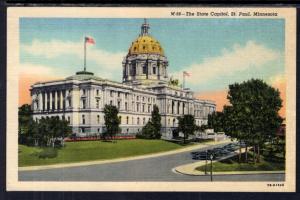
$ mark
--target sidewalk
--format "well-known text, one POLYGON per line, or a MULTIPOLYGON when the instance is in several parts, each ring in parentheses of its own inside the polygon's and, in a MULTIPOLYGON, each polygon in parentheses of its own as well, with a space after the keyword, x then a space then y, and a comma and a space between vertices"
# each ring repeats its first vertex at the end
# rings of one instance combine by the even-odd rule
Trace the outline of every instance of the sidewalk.
POLYGON ((19 171, 32 171, 36 170, 53 169, 58 168, 73 167, 84 166, 100 164, 104 164, 120 162, 134 160, 150 158, 162 156, 169 155, 186 152, 199 149, 221 144, 229 143, 231 139, 226 139, 228 140, 219 141, 215 141, 204 143, 197 144, 192 146, 186 147, 179 149, 165 152, 149 154, 145 155, 137 156, 133 156, 124 158, 120 158, 107 160, 103 160, 87 161, 75 163, 56 164, 48 165, 37 166, 19 167, 19 171))
MULTIPOLYGON (((204 160, 200 161, 192 163, 179 166, 176 167, 171 170, 181 174, 193 176, 199 176, 210 175, 210 160, 207 161, 207 173, 197 170, 196 169, 197 167, 204 166, 206 163, 205 159, 204 160)), ((252 174, 270 174, 285 173, 285 171, 231 171, 227 172, 213 172, 213 175, 233 175, 252 174)), ((237 155, 238 151, 237 151, 233 153, 220 159, 212 161, 212 163, 220 161, 234 156, 237 155)), ((246 151, 244 150, 246 149, 242 149, 242 152, 246 151)))

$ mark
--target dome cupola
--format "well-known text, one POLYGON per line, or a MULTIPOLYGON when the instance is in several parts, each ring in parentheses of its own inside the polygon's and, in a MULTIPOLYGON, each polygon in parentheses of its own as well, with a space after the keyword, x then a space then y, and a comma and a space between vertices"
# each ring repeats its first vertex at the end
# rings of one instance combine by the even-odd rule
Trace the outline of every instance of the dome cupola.
POLYGON ((149 33, 150 26, 145 19, 141 27, 141 32, 137 39, 133 41, 130 47, 127 55, 123 61, 123 82, 128 83, 137 82, 143 84, 162 82, 166 82, 167 78, 167 70, 168 62, 166 57, 165 57, 163 49, 160 43, 153 37, 149 33))

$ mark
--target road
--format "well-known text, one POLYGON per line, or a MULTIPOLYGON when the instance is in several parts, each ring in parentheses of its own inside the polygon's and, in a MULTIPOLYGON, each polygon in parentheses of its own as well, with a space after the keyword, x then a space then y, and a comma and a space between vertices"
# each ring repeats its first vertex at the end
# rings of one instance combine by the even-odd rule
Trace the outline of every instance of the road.
MULTIPOLYGON (((180 174, 173 172, 172 169, 177 166, 194 162, 198 160, 192 160, 191 151, 181 153, 156 157, 114 163, 104 164, 98 164, 94 165, 73 167, 50 169, 30 171, 19 171, 19 181, 210 181, 210 176, 192 176, 180 174)), ((284 174, 259 174, 255 175, 215 175, 213 179, 216 181, 284 181, 284 174)), ((201 148, 202 151, 208 148, 201 148)), ((219 147, 223 145, 215 145, 219 147)))

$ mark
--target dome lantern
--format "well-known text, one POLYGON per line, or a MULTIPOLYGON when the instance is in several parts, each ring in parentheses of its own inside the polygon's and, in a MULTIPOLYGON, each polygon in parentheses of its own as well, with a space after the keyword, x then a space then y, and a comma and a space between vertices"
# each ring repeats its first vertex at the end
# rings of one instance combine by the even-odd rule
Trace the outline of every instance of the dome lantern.
POLYGON ((150 28, 149 24, 147 22, 146 17, 144 20, 144 24, 142 24, 141 28, 141 32, 140 36, 143 36, 148 35, 148 31, 150 28))

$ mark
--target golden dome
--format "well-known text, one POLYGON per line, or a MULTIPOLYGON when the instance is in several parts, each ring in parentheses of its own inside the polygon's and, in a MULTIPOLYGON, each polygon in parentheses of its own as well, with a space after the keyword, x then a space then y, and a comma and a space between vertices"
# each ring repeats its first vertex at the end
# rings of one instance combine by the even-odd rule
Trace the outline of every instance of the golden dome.
POLYGON ((141 35, 134 41, 129 49, 129 54, 131 55, 136 54, 151 53, 155 54, 164 55, 163 49, 158 41, 152 37, 148 35, 141 35))

